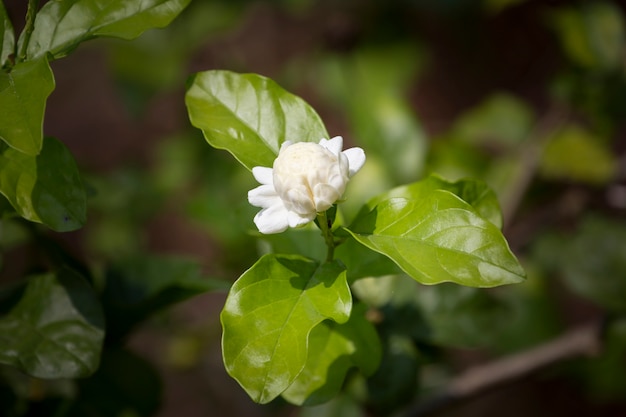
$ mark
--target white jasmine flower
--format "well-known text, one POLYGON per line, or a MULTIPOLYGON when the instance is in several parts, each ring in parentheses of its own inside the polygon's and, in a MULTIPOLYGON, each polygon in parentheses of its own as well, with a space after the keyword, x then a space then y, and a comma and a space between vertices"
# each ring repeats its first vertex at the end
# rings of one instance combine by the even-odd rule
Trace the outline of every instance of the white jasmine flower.
POLYGON ((248 201, 254 206, 263 208, 255 217, 254 221, 260 232, 266 234, 279 233, 290 227, 301 226, 315 219, 318 213, 326 211, 343 195, 348 181, 365 163, 365 152, 360 148, 352 148, 342 151, 343 140, 340 135, 328 140, 322 138, 319 144, 311 142, 300 142, 294 143, 287 141, 283 143, 272 168, 266 167, 253 167, 252 172, 256 180, 262 184, 248 193, 248 201))

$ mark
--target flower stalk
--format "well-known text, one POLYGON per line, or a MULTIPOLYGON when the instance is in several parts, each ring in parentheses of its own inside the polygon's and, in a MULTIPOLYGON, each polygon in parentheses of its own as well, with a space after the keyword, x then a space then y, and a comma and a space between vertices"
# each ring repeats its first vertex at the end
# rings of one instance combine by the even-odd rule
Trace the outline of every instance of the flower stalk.
POLYGON ((333 236, 331 228, 332 228, 332 224, 327 215, 326 211, 317 214, 317 222, 321 230, 324 239, 327 246, 327 251, 326 262, 329 262, 333 261, 334 257, 335 242, 333 236))

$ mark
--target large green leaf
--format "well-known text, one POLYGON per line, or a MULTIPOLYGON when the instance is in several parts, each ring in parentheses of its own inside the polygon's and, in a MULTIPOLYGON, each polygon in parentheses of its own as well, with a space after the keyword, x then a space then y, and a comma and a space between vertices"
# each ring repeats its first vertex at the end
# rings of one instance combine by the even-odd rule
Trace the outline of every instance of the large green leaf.
POLYGON ((173 257, 166 257, 136 256, 127 260, 118 262, 110 267, 106 274, 106 282, 102 294, 102 301, 107 321, 107 341, 117 341, 121 339, 136 325, 151 315, 173 304, 200 294, 213 290, 228 288, 228 282, 208 279, 202 276, 200 265, 195 261, 173 257))
POLYGON ((18 63, 8 72, 0 71, 0 125, 0 138, 10 146, 22 152, 32 156, 37 155, 42 148, 43 136, 43 121, 46 102, 47 98, 54 89, 55 85, 53 74, 46 57, 35 60, 18 63))
POLYGON ((320 264, 316 261, 296 255, 269 255, 264 256, 238 279, 231 289, 221 316, 223 328, 222 346, 225 366, 229 374, 240 383, 254 401, 266 404, 287 389, 305 367, 309 350, 308 343, 310 331, 327 318, 339 323, 348 321, 352 305, 352 301, 344 267, 338 262, 320 264))
MULTIPOLYGON (((50 52, 55 59, 65 56, 82 42, 100 36, 118 37, 124 39, 133 39, 148 29, 167 26, 188 4, 191 0, 61 0, 47 2, 37 14, 33 31, 27 47, 27 58, 31 60, 44 56, 50 52)), ((25 40, 20 37, 20 43, 25 40)))
POLYGON ((18 367, 22 371, 39 378, 71 378, 87 376, 94 372, 98 366, 104 334, 104 322, 100 306, 94 291, 80 275, 68 269, 63 269, 55 274, 51 273, 31 277, 19 301, 4 316, 0 317, 0 362, 18 367))
POLYGON ((470 193, 472 204, 448 190, 449 186, 434 189, 433 184, 442 180, 429 178, 423 181, 392 191, 374 199, 367 204, 347 230, 360 243, 391 258, 408 274, 421 283, 432 284, 449 281, 464 285, 479 287, 488 287, 519 282, 524 278, 524 271, 510 250, 504 237, 495 224, 481 216, 481 212, 493 213, 493 209, 486 210, 492 203, 482 206, 482 193, 470 193))
POLYGON ((314 328, 310 333, 308 342, 309 350, 306 365, 295 381, 281 396, 290 402, 299 405, 305 404, 310 405, 324 403, 337 395, 342 387, 346 374, 351 368, 356 367, 366 376, 373 374, 378 367, 382 354, 382 350, 378 336, 372 324, 365 319, 365 305, 361 304, 355 307, 348 322, 342 324, 326 321, 314 328))
POLYGON ((0 1, 0 67, 4 66, 9 56, 15 53, 15 37, 13 27, 5 8, 4 3, 0 1))
POLYGON ((191 80, 186 95, 186 103, 191 123, 202 131, 206 139, 211 146, 229 151, 236 159, 249 169, 256 166, 271 167, 283 141, 299 142, 306 141, 318 142, 323 138, 328 138, 328 134, 318 114, 302 99, 284 90, 271 79, 254 74, 239 74, 227 71, 207 71, 196 74, 191 80))
POLYGON ((62 232, 74 230, 79 228, 86 222, 86 196, 84 187, 74 159, 67 148, 60 142, 53 138, 46 138, 42 151, 38 156, 30 156, 18 151, 0 143, 0 192, 6 197, 21 216, 31 221, 45 224, 54 230, 62 232))

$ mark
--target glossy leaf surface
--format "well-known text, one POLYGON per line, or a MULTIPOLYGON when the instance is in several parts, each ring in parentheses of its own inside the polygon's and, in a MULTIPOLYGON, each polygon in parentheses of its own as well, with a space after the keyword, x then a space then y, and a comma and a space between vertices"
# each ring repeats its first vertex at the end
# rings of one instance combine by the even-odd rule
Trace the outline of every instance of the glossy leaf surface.
POLYGON ((95 371, 99 363, 100 353, 104 336, 104 322, 101 309, 95 293, 86 281, 73 271, 65 269, 54 274, 50 273, 31 277, 21 297, 6 315, 0 316, 0 362, 15 366, 30 375, 40 378, 71 378, 88 376, 95 371))
POLYGON ((8 73, 0 71, 0 125, 0 138, 13 148, 31 156, 37 155, 42 148, 43 136, 43 121, 46 102, 47 98, 54 89, 55 85, 52 71, 45 56, 37 60, 18 63, 8 73))
POLYGON ((46 138, 42 152, 36 157, 27 155, 0 143, 0 149, 4 148, 0 153, 0 191, 10 202, 20 215, 30 221, 42 223, 56 231, 64 232, 80 228, 86 222, 86 197, 84 187, 75 162, 68 149, 60 142, 53 138, 46 138))
POLYGON ((186 95, 186 103, 192 125, 200 129, 211 146, 229 151, 240 162, 249 169, 256 166, 271 167, 283 141, 299 142, 306 141, 318 142, 323 138, 329 138, 323 123, 315 111, 302 99, 286 91, 271 79, 254 74, 239 74, 227 71, 206 71, 195 75, 189 85, 186 95))
POLYGON ((372 324, 365 319, 366 309, 364 305, 355 306, 348 322, 342 324, 326 321, 314 328, 309 335, 309 352, 305 367, 294 382, 281 396, 290 402, 299 405, 305 404, 310 405, 321 404, 333 398, 339 393, 347 373, 351 368, 356 367, 366 376, 373 374, 379 366, 382 350, 378 336, 372 324))
POLYGON ((15 37, 13 29, 12 24, 7 13, 3 2, 0 2, 0 67, 4 66, 7 60, 10 55, 14 54, 15 50, 15 37))
POLYGON ((187 5, 191 0, 64 0, 60 1, 51 1, 45 4, 37 14, 33 32, 27 47, 27 58, 31 60, 42 57, 50 52, 55 59, 65 56, 82 42, 100 36, 118 37, 124 39, 133 39, 148 29, 167 26, 187 5))
POLYGON ((432 187, 440 179, 428 179, 387 193, 370 201, 357 217, 348 230, 358 242, 391 258, 407 273, 422 284, 434 284, 448 281, 475 287, 488 287, 519 282, 524 278, 524 272, 497 226, 480 215, 480 212, 492 213, 491 203, 482 205, 482 198, 468 198, 476 207, 447 189, 432 187))
POLYGON ((320 264, 316 261, 296 255, 269 255, 264 256, 238 279, 231 289, 221 316, 223 331, 222 346, 225 365, 229 374, 240 383, 254 401, 261 403, 267 403, 279 395, 291 385, 305 366, 309 350, 308 342, 310 331, 323 321, 329 319, 341 324, 348 320, 352 306, 352 301, 345 270, 338 262, 320 264))

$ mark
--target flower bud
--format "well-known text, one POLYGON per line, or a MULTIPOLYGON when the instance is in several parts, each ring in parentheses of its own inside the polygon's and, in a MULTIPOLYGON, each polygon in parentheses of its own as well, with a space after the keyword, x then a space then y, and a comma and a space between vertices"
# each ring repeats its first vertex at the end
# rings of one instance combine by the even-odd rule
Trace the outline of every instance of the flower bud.
POLYGON ((339 136, 329 140, 322 139, 319 144, 308 142, 284 142, 274 163, 272 168, 254 167, 252 171, 254 176, 262 185, 250 191, 248 197, 250 203, 263 209, 253 218, 260 232, 267 234, 282 232, 288 227, 296 227, 310 222, 320 213, 326 211, 343 195, 349 178, 361 168, 365 161, 365 155, 362 149, 355 147, 342 152, 343 139, 339 136))

